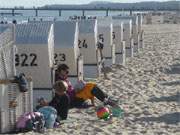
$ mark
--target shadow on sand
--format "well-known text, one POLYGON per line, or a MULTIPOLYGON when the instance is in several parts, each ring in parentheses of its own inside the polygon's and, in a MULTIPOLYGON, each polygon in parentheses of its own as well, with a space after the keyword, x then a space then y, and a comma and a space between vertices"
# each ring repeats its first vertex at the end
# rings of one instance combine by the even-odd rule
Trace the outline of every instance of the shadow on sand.
POLYGON ((174 112, 176 113, 165 114, 159 117, 143 117, 137 118, 136 117, 135 122, 138 121, 151 122, 155 122, 159 123, 164 122, 167 124, 176 124, 180 123, 180 112, 174 112))
POLYGON ((165 82, 161 83, 161 85, 171 86, 176 85, 174 86, 179 85, 180 85, 180 81, 179 80, 177 81, 165 82))
POLYGON ((165 69, 165 73, 170 74, 180 74, 180 64, 173 64, 175 65, 171 65, 170 68, 171 69, 165 69))
POLYGON ((148 101, 151 102, 176 102, 180 103, 180 92, 179 93, 178 91, 176 95, 168 96, 163 96, 159 98, 155 97, 149 99, 148 101))

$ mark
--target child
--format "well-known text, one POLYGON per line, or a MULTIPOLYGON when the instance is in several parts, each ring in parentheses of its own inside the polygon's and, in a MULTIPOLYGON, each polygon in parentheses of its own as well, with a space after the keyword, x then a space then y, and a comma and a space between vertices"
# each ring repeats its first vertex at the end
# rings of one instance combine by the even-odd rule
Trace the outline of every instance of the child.
POLYGON ((43 114, 45 119, 45 127, 48 128, 52 128, 61 120, 67 119, 68 112, 69 106, 69 96, 66 94, 67 88, 68 87, 66 82, 62 81, 58 81, 54 84, 53 88, 55 89, 55 95, 52 100, 48 103, 43 97, 39 98, 38 101, 39 105, 36 107, 37 111, 43 114))
POLYGON ((57 115, 59 116, 61 120, 67 119, 68 112, 69 106, 70 100, 69 102, 69 97, 66 93, 68 86, 66 82, 62 81, 57 81, 54 86, 55 91, 55 95, 54 97, 49 104, 49 106, 50 106, 54 107, 57 111, 57 115))

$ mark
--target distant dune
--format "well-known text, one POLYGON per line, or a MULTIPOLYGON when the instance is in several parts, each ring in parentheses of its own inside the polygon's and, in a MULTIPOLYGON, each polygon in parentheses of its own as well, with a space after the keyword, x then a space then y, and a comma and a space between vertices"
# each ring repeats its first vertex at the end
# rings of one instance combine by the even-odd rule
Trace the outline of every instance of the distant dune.
POLYGON ((88 4, 78 5, 72 5, 74 4, 70 5, 46 5, 42 7, 39 8, 52 8, 50 9, 55 8, 86 8, 84 9, 91 8, 100 8, 105 9, 103 8, 118 9, 116 8, 122 9, 126 9, 131 10, 129 9, 138 10, 176 10, 180 11, 180 1, 175 1, 159 2, 155 2, 151 1, 147 2, 129 3, 119 3, 105 2, 101 1, 103 2, 98 2, 94 1, 96 2, 92 2, 88 4))

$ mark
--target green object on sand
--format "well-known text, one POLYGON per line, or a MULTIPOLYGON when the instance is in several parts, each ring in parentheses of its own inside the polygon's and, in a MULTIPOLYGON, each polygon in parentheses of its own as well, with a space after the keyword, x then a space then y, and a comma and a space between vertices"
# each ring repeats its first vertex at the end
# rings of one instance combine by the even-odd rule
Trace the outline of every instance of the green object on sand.
POLYGON ((113 107, 115 108, 111 108, 112 114, 115 118, 116 117, 123 118, 124 114, 124 110, 119 107, 113 107))

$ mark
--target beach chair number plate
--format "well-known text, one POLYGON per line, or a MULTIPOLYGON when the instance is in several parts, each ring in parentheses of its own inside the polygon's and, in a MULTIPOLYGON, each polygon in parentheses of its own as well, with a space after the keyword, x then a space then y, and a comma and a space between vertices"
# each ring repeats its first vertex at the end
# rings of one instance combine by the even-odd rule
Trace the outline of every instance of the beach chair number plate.
POLYGON ((24 67, 31 66, 38 66, 37 61, 37 54, 33 53, 27 54, 24 53, 20 54, 16 54, 15 57, 15 66, 20 66, 24 67))
POLYGON ((58 53, 60 54, 55 53, 54 56, 55 64, 56 66, 59 62, 63 62, 66 61, 66 55, 63 53, 58 53))
POLYGON ((80 41, 82 40, 78 40, 78 47, 81 48, 88 48, 88 46, 85 39, 84 40, 80 41))

